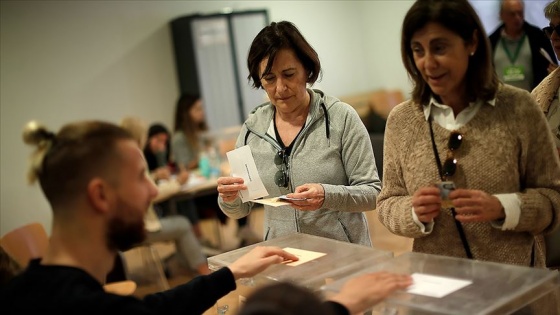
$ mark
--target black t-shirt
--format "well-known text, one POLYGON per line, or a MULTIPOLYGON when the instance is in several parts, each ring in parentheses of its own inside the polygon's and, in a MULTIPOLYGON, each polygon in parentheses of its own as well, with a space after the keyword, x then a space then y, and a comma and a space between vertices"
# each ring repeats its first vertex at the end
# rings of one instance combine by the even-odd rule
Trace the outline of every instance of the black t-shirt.
POLYGON ((148 295, 142 300, 132 296, 123 296, 106 293, 100 283, 82 269, 64 266, 41 265, 39 260, 33 260, 25 271, 10 281, 0 292, 0 306, 3 314, 50 314, 132 314, 136 315, 145 314, 201 314, 214 305, 218 299, 224 296, 236 287, 233 275, 228 268, 223 268, 209 275, 197 277, 187 283, 167 291, 148 295))

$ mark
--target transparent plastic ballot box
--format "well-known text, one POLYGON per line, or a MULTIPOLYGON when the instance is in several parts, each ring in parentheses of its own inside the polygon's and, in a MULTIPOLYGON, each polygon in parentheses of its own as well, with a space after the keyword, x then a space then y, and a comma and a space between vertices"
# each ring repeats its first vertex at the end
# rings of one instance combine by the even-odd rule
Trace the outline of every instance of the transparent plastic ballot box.
POLYGON ((406 290, 397 291, 371 309, 372 314, 395 315, 458 314, 544 314, 535 311, 534 306, 543 300, 545 295, 560 290, 560 277, 558 271, 488 262, 409 252, 394 258, 389 261, 382 262, 326 285, 322 286, 323 295, 327 297, 340 291, 341 286, 350 278, 366 273, 384 271, 413 275, 414 284, 406 290))
POLYGON ((217 270, 230 264, 257 246, 274 246, 321 253, 325 255, 296 266, 292 266, 285 264, 272 265, 264 271, 253 277, 238 280, 235 294, 240 303, 257 287, 279 281, 291 281, 320 293, 321 286, 363 269, 393 258, 392 252, 377 249, 370 247, 325 238, 301 233, 293 233, 293 234, 273 239, 207 258, 210 270, 217 270))

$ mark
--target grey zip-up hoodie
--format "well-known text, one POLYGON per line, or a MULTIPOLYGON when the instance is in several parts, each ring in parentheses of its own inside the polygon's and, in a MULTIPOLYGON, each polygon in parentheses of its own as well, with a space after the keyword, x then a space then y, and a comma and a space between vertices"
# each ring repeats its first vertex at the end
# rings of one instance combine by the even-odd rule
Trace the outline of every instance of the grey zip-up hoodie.
MULTIPOLYGON (((353 243, 371 246, 371 242, 366 217, 362 212, 374 209, 377 196, 381 188, 369 135, 355 110, 349 105, 329 96, 325 96, 320 90, 307 89, 311 96, 310 111, 303 129, 294 141, 289 161, 289 184, 287 188, 279 187, 274 183, 274 177, 280 166, 275 165, 274 157, 282 149, 276 139, 273 124, 274 106, 270 103, 262 104, 254 110, 244 124, 237 140, 236 147, 249 145, 260 176, 271 198, 293 192, 296 187, 308 183, 321 183, 325 192, 325 199, 321 208, 314 211, 299 211, 289 206, 272 207, 265 205, 264 232, 265 240, 297 232, 305 233, 353 243)), ((218 198, 219 206, 227 216, 237 219, 249 215, 253 202, 242 203, 240 197, 229 204, 218 198)))

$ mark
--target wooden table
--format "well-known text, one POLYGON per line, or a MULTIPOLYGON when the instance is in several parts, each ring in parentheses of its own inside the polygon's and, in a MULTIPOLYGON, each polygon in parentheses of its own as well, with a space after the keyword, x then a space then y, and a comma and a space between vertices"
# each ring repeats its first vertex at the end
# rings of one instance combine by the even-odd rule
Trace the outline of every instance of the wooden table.
POLYGON ((170 203, 170 213, 177 213, 176 203, 180 201, 192 199, 213 194, 217 194, 217 178, 207 179, 195 174, 190 175, 197 177, 193 180, 189 179, 189 181, 184 185, 180 191, 173 195, 168 199, 170 203))
MULTIPOLYGON (((217 194, 217 177, 213 178, 206 178, 200 175, 200 170, 197 169, 192 171, 187 183, 183 185, 181 191, 177 193, 170 198, 172 210, 176 212, 176 202, 179 201, 197 198, 198 197, 207 196, 213 194, 217 194)), ((222 161, 220 168, 220 173, 225 175, 230 173, 230 169, 228 161, 222 161)))

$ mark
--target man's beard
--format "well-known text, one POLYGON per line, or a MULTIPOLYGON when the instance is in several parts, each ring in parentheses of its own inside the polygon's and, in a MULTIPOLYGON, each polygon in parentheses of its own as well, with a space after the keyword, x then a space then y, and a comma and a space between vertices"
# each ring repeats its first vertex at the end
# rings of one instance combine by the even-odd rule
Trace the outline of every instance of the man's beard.
POLYGON ((111 219, 108 226, 107 244, 109 249, 113 250, 124 251, 130 249, 136 245, 141 243, 146 239, 147 233, 144 224, 143 217, 141 220, 134 222, 127 221, 123 219, 123 208, 121 208, 119 214, 111 219))

